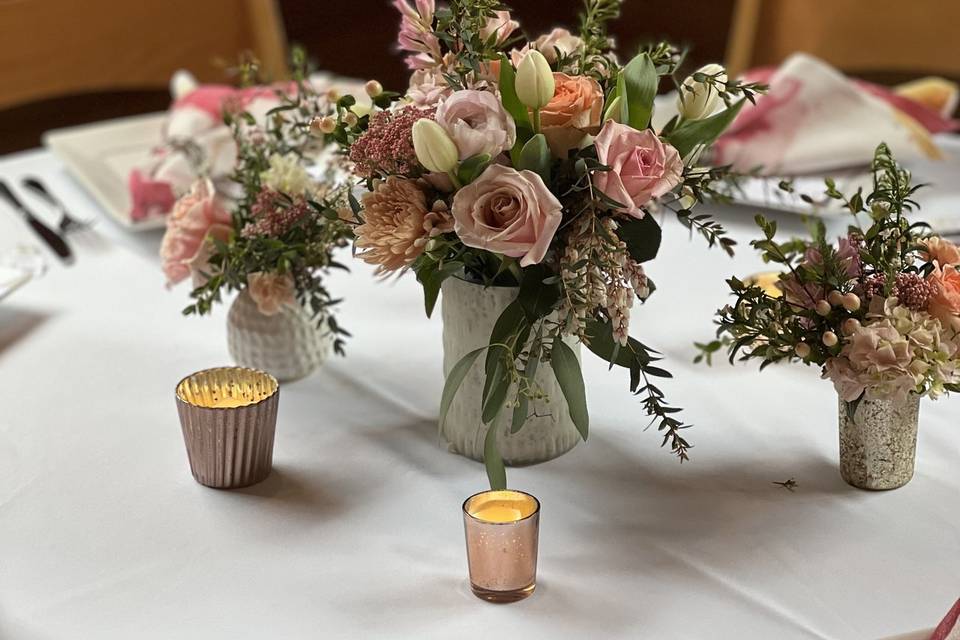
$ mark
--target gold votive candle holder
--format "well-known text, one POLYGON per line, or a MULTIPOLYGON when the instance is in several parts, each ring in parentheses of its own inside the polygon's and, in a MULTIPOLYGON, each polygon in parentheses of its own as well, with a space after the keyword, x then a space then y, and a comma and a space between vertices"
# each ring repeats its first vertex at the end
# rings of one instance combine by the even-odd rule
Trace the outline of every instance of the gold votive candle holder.
POLYGON ((469 576, 472 591, 478 597, 489 602, 502 603, 516 602, 530 596, 535 589, 538 546, 540 503, 535 497, 522 491, 510 490, 492 490, 475 494, 464 501, 463 508, 469 576))
POLYGON ((267 477, 271 470, 280 385, 272 375, 261 371, 240 367, 222 367, 200 371, 184 378, 176 386, 176 402, 192 474, 199 484, 215 488, 238 488, 258 483, 267 477))

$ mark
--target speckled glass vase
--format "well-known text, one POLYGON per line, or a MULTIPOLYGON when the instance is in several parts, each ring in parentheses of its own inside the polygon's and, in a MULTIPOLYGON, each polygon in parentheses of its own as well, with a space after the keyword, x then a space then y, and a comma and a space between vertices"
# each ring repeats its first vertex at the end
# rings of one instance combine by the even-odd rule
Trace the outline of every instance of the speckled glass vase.
POLYGON ((332 334, 324 328, 318 328, 317 320, 312 318, 306 310, 299 306, 283 306, 279 312, 273 315, 266 315, 260 312, 248 292, 244 290, 236 298, 230 308, 227 321, 228 345, 231 356, 238 365, 268 372, 282 382, 297 380, 310 374, 326 360, 334 343, 332 334))
POLYGON ((904 486, 913 477, 916 449, 920 396, 911 393, 905 400, 884 399, 874 400, 864 399, 858 402, 839 401, 840 474, 847 483, 858 488, 872 490, 888 490, 904 486))
MULTIPOLYGON (((546 365, 538 369, 535 380, 547 397, 547 401, 530 401, 531 416, 517 433, 508 432, 513 411, 503 410, 497 420, 499 450, 506 464, 515 466, 541 463, 564 454, 576 445, 580 437, 570 417, 568 407, 552 369, 546 365)), ((444 372, 445 377, 461 358, 471 351, 487 345, 494 325, 501 313, 517 296, 519 289, 512 287, 485 287, 450 276, 442 283, 441 296, 443 326, 444 372)), ((482 391, 484 384, 483 356, 468 372, 450 406, 441 434, 450 451, 479 461, 483 460, 484 442, 488 428, 481 420, 482 391)), ((580 343, 568 339, 567 343, 580 358, 580 343)), ((508 393, 507 398, 515 398, 515 385, 508 393)))

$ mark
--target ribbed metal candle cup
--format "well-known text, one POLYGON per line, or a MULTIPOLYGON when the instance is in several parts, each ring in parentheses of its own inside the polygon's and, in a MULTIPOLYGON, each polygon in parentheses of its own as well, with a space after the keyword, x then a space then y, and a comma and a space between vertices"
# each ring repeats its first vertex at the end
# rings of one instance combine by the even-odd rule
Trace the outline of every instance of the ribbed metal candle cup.
POLYGON ((279 397, 279 384, 273 376, 264 372, 240 367, 222 367, 197 372, 181 380, 176 387, 176 402, 192 474, 198 483, 215 488, 238 488, 258 483, 267 477, 271 471, 274 440, 279 397))
POLYGON ((463 509, 469 574, 472 591, 478 598, 495 603, 510 603, 524 599, 533 593, 536 585, 540 504, 534 496, 520 491, 504 490, 482 492, 468 498, 463 505, 463 509))

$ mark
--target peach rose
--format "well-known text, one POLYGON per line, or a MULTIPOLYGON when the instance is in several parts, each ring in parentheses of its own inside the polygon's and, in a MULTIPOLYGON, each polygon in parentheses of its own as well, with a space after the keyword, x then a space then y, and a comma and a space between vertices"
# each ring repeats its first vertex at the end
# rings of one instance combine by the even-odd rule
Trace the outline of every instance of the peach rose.
POLYGON ((937 237, 932 237, 923 241, 925 248, 924 255, 927 260, 936 261, 941 265, 955 265, 960 264, 960 249, 953 243, 943 238, 937 237))
POLYGON ((465 245, 488 250, 521 259, 521 267, 539 263, 544 257, 562 218, 562 205, 546 186, 538 174, 528 170, 520 171, 500 165, 491 165, 474 181, 456 193, 453 203, 454 230, 465 245))
POLYGON ((640 208, 653 198, 663 196, 680 183, 683 166, 679 153, 670 145, 661 141, 655 133, 648 129, 638 131, 626 125, 608 120, 595 140, 598 159, 601 163, 610 167, 610 171, 597 171, 593 177, 594 186, 613 200, 626 206, 623 211, 634 217, 642 218, 645 212, 640 208))
POLYGON ((603 92, 599 84, 592 78, 585 76, 570 76, 556 71, 553 75, 555 84, 554 96, 546 106, 540 111, 542 132, 545 136, 553 154, 561 158, 566 158, 569 150, 577 148, 587 133, 594 133, 600 125, 603 105, 603 92))
POLYGON ((927 277, 928 282, 934 285, 936 291, 930 299, 928 310, 930 314, 938 318, 946 326, 958 327, 957 317, 960 316, 960 272, 951 265, 942 266, 938 265, 927 277))
POLYGON ((200 179, 193 184, 190 191, 179 199, 167 219, 167 226, 160 250, 164 271, 168 280, 168 286, 175 284, 194 274, 206 269, 210 248, 207 244, 209 237, 226 240, 232 232, 232 218, 230 212, 225 209, 217 197, 212 182, 208 179, 200 179))
POLYGON ((248 291, 261 313, 269 316, 278 313, 284 305, 292 305, 296 304, 294 280, 289 274, 283 274, 264 272, 255 272, 247 275, 248 291))

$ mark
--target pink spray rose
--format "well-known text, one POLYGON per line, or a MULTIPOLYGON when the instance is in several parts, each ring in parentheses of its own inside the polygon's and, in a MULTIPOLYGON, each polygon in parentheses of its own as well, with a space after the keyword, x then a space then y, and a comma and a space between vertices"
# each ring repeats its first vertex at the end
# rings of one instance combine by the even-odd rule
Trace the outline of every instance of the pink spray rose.
POLYGON ((295 288, 293 278, 288 274, 281 274, 265 272, 255 272, 247 275, 248 291, 262 314, 267 315, 273 315, 280 311, 283 305, 295 305, 295 288))
POLYGON ((651 130, 638 131, 626 125, 608 120, 594 141, 599 161, 610 167, 609 171, 596 172, 593 179, 595 186, 611 199, 626 206, 624 211, 636 218, 642 218, 644 213, 641 207, 654 198, 664 195, 680 183, 683 166, 682 161, 676 149, 660 140, 651 130))
POLYGON ((562 218, 562 205, 546 186, 538 174, 527 170, 521 171, 500 165, 490 165, 479 178, 456 193, 451 211, 455 221, 454 230, 466 246, 488 250, 521 259, 521 266, 535 265, 543 259, 562 218))
POLYGON ((493 158, 512 147, 516 140, 516 128, 513 118, 505 111, 497 97, 491 92, 475 90, 462 90, 454 93, 439 106, 436 113, 436 120, 456 144, 461 161, 478 154, 488 154, 493 158))
POLYGON ((230 212, 225 209, 217 197, 212 182, 208 179, 201 179, 194 183, 190 191, 178 200, 167 220, 167 228, 161 245, 160 254, 163 261, 163 268, 168 280, 168 286, 178 283, 189 276, 206 268, 206 260, 209 256, 209 249, 206 245, 209 236, 225 241, 232 231, 232 220, 230 212))
POLYGON ((927 276, 927 281, 934 286, 934 295, 930 298, 928 309, 930 314, 940 319, 944 325, 956 328, 960 325, 958 318, 960 314, 960 273, 953 265, 943 266, 938 266, 927 276))
POLYGON ((937 237, 932 237, 923 241, 924 247, 924 256, 929 260, 936 261, 941 265, 956 265, 960 264, 960 249, 953 243, 943 238, 937 237))

